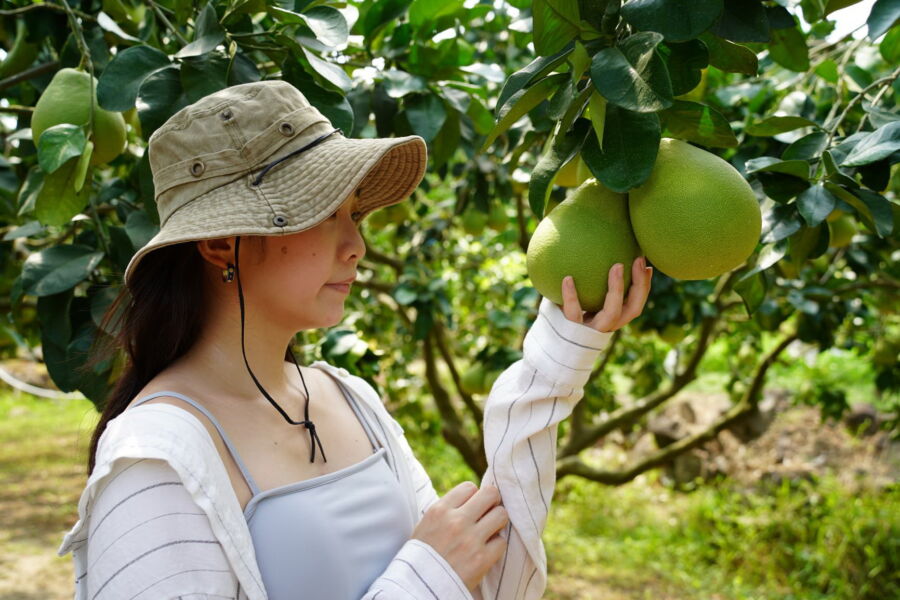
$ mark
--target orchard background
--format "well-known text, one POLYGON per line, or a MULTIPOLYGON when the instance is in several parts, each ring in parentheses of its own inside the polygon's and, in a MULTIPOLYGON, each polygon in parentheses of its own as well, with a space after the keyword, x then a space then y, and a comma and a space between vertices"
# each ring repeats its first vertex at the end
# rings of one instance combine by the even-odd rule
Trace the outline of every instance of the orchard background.
POLYGON ((900 596, 900 514, 898 498, 900 395, 900 278, 897 243, 900 142, 900 1, 804 0, 558 0, 495 2, 440 0, 384 0, 376 2, 64 0, 44 3, 4 1, 0 13, 0 43, 7 53, 0 67, 0 289, 0 373, 12 387, 2 406, 2 511, 11 517, 0 556, 0 598, 67 597, 69 560, 51 556, 74 516, 92 418, 122 367, 121 357, 85 368, 90 348, 105 336, 100 319, 121 286, 124 265, 159 227, 145 143, 156 128, 181 107, 228 85, 273 78, 288 80, 350 137, 421 135, 429 145, 428 175, 410 201, 373 214, 362 223, 368 249, 342 325, 297 336, 298 361, 326 360, 369 379, 405 428, 441 492, 465 478, 477 480, 485 465, 480 424, 485 396, 498 372, 521 356, 521 342, 541 300, 525 273, 525 250, 538 221, 579 179, 590 175, 620 193, 640 185, 651 172, 661 137, 681 138, 720 155, 743 174, 756 192, 764 219, 759 245, 746 264, 713 280, 679 282, 656 270, 646 312, 612 338, 571 419, 560 425, 557 497, 546 536, 553 598, 883 598, 900 596), (55 72, 68 66, 95 74, 97 106, 122 113, 127 124, 127 149, 107 164, 90 164, 92 122, 33 140, 30 116, 55 72), (857 24, 836 34, 836 22, 857 24))

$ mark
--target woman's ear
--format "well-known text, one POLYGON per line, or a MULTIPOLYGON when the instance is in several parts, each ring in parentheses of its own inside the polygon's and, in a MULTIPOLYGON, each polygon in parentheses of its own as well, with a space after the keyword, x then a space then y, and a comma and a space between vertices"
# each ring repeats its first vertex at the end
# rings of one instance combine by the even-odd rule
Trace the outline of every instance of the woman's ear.
POLYGON ((225 269, 228 263, 234 264, 234 252, 235 236, 225 238, 217 238, 200 240, 196 242, 196 246, 199 253, 205 260, 219 269, 225 269))

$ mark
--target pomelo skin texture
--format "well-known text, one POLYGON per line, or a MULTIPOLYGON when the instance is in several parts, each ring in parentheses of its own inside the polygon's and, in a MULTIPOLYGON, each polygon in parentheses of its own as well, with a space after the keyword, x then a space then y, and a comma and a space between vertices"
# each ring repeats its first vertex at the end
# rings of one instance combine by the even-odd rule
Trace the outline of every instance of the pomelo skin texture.
MULTIPOLYGON (((63 123, 78 125, 84 125, 88 122, 91 104, 90 95, 90 75, 86 72, 71 68, 63 68, 56 73, 36 103, 31 122, 33 142, 37 145, 41 135, 47 128, 63 123)), ((90 161, 91 165, 105 164, 116 157, 124 150, 126 142, 126 128, 124 119, 121 113, 108 111, 101 108, 94 97, 94 111, 93 134, 94 149, 90 161)), ((94 78, 94 93, 96 94, 96 78, 94 78)))
POLYGON ((532 283, 539 293, 558 305, 562 305, 562 281, 565 276, 572 275, 582 310, 593 312, 602 310, 608 287, 609 270, 616 263, 622 263, 624 274, 624 291, 628 289, 633 261, 641 252, 629 222, 626 196, 609 190, 592 178, 581 185, 539 222, 530 240, 526 255, 526 267, 532 283))
POLYGON ((661 141, 656 163, 646 183, 629 191, 629 212, 635 235, 646 257, 661 271, 671 277, 684 280, 699 280, 714 277, 738 267, 752 254, 760 237, 762 221, 759 205, 750 186, 735 168, 719 157, 680 140, 665 138, 661 141))

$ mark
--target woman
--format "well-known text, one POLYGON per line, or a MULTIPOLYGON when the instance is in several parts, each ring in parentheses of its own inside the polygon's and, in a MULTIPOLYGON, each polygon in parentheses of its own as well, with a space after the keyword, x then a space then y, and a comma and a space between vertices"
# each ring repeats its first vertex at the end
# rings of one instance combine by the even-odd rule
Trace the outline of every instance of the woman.
POLYGON ((338 325, 365 246, 357 228, 368 212, 407 199, 424 175, 427 148, 420 137, 347 140, 292 86, 279 80, 228 87, 180 110, 151 136, 148 149, 161 225, 160 232, 135 254, 124 273, 129 296, 119 336, 130 360, 102 414, 91 444, 88 482, 79 503, 79 520, 63 541, 59 554, 74 552, 77 599, 216 598, 264 599, 539 598, 546 587, 546 562, 541 539, 555 480, 556 425, 573 410, 595 361, 612 333, 641 313, 649 290, 650 272, 639 258, 633 266, 633 284, 624 303, 621 267, 610 271, 610 291, 603 310, 585 321, 571 280, 563 284, 563 309, 545 299, 524 343, 524 357, 499 376, 485 405, 485 447, 489 463, 482 487, 466 481, 439 498, 397 424, 367 381, 321 361, 300 368, 289 348, 297 331, 338 325))

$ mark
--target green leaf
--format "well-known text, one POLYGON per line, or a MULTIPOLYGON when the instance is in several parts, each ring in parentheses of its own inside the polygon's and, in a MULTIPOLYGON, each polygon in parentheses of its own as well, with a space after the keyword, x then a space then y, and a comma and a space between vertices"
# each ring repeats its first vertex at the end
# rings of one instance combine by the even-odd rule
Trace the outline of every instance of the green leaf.
POLYGON ((595 136, 590 134, 585 142, 582 152, 582 157, 592 174, 609 189, 622 193, 645 182, 650 175, 657 156, 661 134, 659 118, 656 113, 639 113, 608 104, 602 151, 595 136))
POLYGON ((656 47, 663 41, 662 35, 654 32, 643 32, 628 37, 616 47, 604 48, 594 55, 591 67, 591 78, 596 88, 609 102, 634 112, 656 112, 671 106, 673 97, 670 79, 664 62, 656 51, 656 47))
POLYGON ((349 30, 346 19, 342 13, 335 8, 328 6, 316 6, 303 13, 299 13, 275 6, 269 8, 269 12, 278 16, 280 21, 286 23, 301 23, 307 26, 315 35, 317 40, 323 44, 335 48, 344 46, 348 42, 349 30))
POLYGON ((706 146, 729 148, 738 146, 738 141, 733 132, 728 121, 721 113, 706 105, 689 101, 675 100, 672 107, 660 112, 664 127, 670 131, 673 137, 690 141, 706 146))
POLYGON ((899 113, 884 109, 866 102, 862 102, 863 108, 868 114, 870 123, 877 129, 892 122, 900 120, 900 113, 899 113))
POLYGON ((623 5, 621 11, 622 17, 639 30, 660 32, 667 41, 679 42, 693 39, 708 29, 723 12, 723 0, 633 0, 623 5))
POLYGON ((769 46, 770 56, 777 63, 790 70, 801 72, 808 70, 810 65, 806 40, 801 31, 796 27, 782 29, 775 29, 771 30, 772 40, 769 46))
POLYGON ((671 82, 673 95, 676 96, 690 92, 700 83, 702 75, 702 69, 709 65, 709 53, 704 43, 698 39, 682 43, 666 43, 660 47, 660 53, 665 59, 671 82))
POLYGON ((159 50, 147 45, 140 45, 125 49, 116 54, 101 74, 97 84, 97 96, 99 105, 106 110, 115 111, 125 111, 134 107, 140 86, 147 77, 154 72, 169 65, 170 61, 167 55, 159 50))
POLYGON ((529 205, 534 215, 539 219, 543 217, 545 204, 552 188, 552 182, 560 168, 575 156, 579 149, 583 146, 585 139, 591 129, 591 123, 586 119, 581 118, 576 120, 572 128, 566 132, 558 132, 551 138, 547 151, 543 153, 532 172, 531 178, 529 182, 529 205))
POLYGON ((773 136, 782 133, 800 128, 812 126, 819 128, 818 124, 808 119, 797 116, 770 116, 761 121, 746 127, 745 132, 750 135, 757 136, 773 136))
POLYGON ((70 316, 70 309, 74 295, 71 288, 57 294, 41 296, 37 301, 37 314, 41 324, 43 342, 50 342, 58 346, 65 347, 71 341, 72 327, 70 316))
POLYGON ((141 83, 136 104, 141 125, 141 134, 146 139, 172 115, 179 110, 190 103, 184 94, 181 85, 180 70, 178 66, 173 65, 158 70, 152 73, 141 83))
POLYGON ((830 83, 836 84, 838 82, 839 76, 837 64, 833 59, 826 59, 819 64, 815 69, 815 73, 830 83))
POLYGON ((760 272, 748 278, 735 284, 734 289, 741 296, 748 314, 751 315, 760 307, 765 299, 768 286, 768 281, 764 273, 760 272))
POLYGON ((879 46, 880 53, 884 60, 890 64, 897 64, 900 60, 900 27, 896 27, 889 30, 887 34, 879 46))
POLYGON ((213 50, 225 40, 225 32, 219 22, 212 0, 210 0, 200 12, 196 19, 194 41, 186 45, 174 55, 177 59, 204 54, 213 50))
POLYGON ((383 82, 388 95, 393 98, 400 98, 410 93, 419 92, 423 92, 427 90, 427 80, 421 76, 415 75, 393 68, 383 72, 383 82))
POLYGON ((518 120, 548 97, 557 89, 560 84, 568 80, 568 73, 558 73, 549 76, 535 83, 529 87, 516 92, 503 107, 498 116, 498 121, 482 146, 481 151, 487 150, 496 139, 500 135, 506 131, 518 120))
POLYGON ((244 53, 236 53, 232 58, 231 66, 228 72, 228 86, 238 85, 246 83, 257 82, 261 80, 261 75, 255 63, 244 53))
POLYGON ((727 0, 724 5, 724 9, 721 17, 711 30, 717 36, 736 42, 770 42, 769 25, 765 8, 760 0, 727 0))
POLYGON ((183 58, 180 75, 182 87, 184 94, 188 101, 192 103, 210 94, 228 87, 228 69, 230 61, 225 55, 217 51, 213 51, 202 55, 183 58))
POLYGON ((761 172, 768 172, 785 174, 800 178, 805 180, 809 178, 810 167, 809 163, 803 160, 780 160, 776 158, 764 156, 762 157, 751 159, 746 162, 746 170, 747 174, 751 174, 761 172))
POLYGON ((824 132, 818 131, 807 135, 795 141, 786 149, 782 155, 782 160, 808 160, 818 158, 827 146, 828 140, 828 134, 824 132))
POLYGON ((416 301, 418 298, 417 290, 408 282, 402 282, 393 290, 392 295, 399 304, 404 306, 409 305, 416 301))
POLYGON ((90 161, 93 151, 94 145, 92 141, 86 141, 85 150, 77 160, 76 165, 74 179, 74 190, 79 193, 82 189, 89 169, 90 161))
POLYGON ((53 295, 70 289, 87 278, 103 257, 103 253, 87 246, 75 244, 57 245, 29 255, 24 264, 21 277, 23 285, 24 293, 40 297, 53 295))
POLYGON ((877 193, 862 189, 854 190, 854 195, 858 197, 867 207, 874 222, 876 233, 883 238, 887 238, 894 230, 893 212, 891 203, 881 195, 877 193))
POLYGON ((334 126, 341 129, 348 137, 353 130, 355 119, 352 106, 346 97, 336 92, 326 89, 319 85, 313 76, 304 70, 301 64, 288 57, 282 67, 283 78, 297 88, 309 101, 312 105, 331 121, 334 126))
POLYGON ((145 245, 159 232, 159 227, 154 223, 146 212, 139 210, 134 210, 128 216, 125 225, 125 231, 131 242, 134 252, 145 245))
POLYGON ((45 173, 49 174, 55 171, 70 159, 81 155, 84 151, 86 143, 86 138, 83 127, 67 123, 62 123, 48 128, 43 132, 38 143, 38 161, 41 168, 45 173))
POLYGON ((794 27, 796 25, 796 21, 788 10, 782 6, 766 7, 766 13, 769 24, 770 30, 790 28, 794 27))
POLYGON ((547 56, 558 52, 576 37, 580 30, 579 24, 580 20, 578 4, 577 0, 535 0, 532 4, 533 28, 533 41, 536 53, 540 56, 547 56))
POLYGON ((785 256, 787 248, 787 243, 782 240, 775 243, 763 245, 756 258, 756 263, 754 267, 739 278, 738 283, 748 279, 754 275, 767 269, 779 261, 785 256))
POLYGON ((595 132, 596 138, 601 143, 600 147, 602 151, 602 142, 604 135, 607 102, 596 90, 592 90, 589 100, 590 119, 595 132))
POLYGON ((798 195, 797 200, 799 212, 809 226, 813 227, 821 223, 833 210, 837 199, 821 184, 817 184, 807 189, 798 195))
POLYGON ((464 4, 463 0, 414 0, 409 10, 409 20, 412 25, 417 28, 429 21, 435 20, 442 16, 451 15, 463 8, 464 4))
POLYGON ((868 36, 872 42, 889 30, 900 17, 900 0, 877 0, 874 4, 867 20, 868 30, 868 36))
POLYGON ((792 264, 798 266, 808 259, 814 259, 828 251, 829 236, 827 223, 821 222, 820 224, 810 227, 804 227, 788 238, 789 251, 792 264))
POLYGON ((831 182, 826 182, 824 186, 840 200, 853 207, 860 218, 870 230, 878 232, 879 227, 876 223, 876 219, 872 209, 869 204, 873 204, 880 215, 882 231, 889 223, 889 230, 893 230, 893 220, 891 206, 883 197, 871 191, 872 196, 866 203, 862 199, 864 190, 860 189, 852 180, 846 185, 837 185, 831 182), (883 203, 878 201, 883 199, 883 203))
POLYGON ((884 159, 900 149, 900 121, 895 121, 885 125, 870 133, 856 145, 841 163, 844 166, 851 167, 864 165, 884 159))
POLYGON ((564 62, 574 49, 574 45, 565 48, 552 56, 538 58, 534 60, 525 67, 512 75, 507 79, 499 95, 495 109, 495 115, 499 116, 501 110, 512 96, 525 87, 542 78, 564 62))
POLYGON ((460 148, 461 135, 460 118, 460 112, 452 108, 449 112, 440 130, 433 140, 432 146, 431 157, 434 165, 439 167, 451 160, 460 148))
POLYGON ((57 170, 46 176, 35 202, 35 215, 41 223, 46 225, 61 226, 66 224, 85 207, 88 202, 89 196, 88 188, 84 187, 76 193, 75 186, 78 160, 71 159, 57 170))
POLYGON ((303 51, 305 57, 313 69, 327 81, 346 94, 353 88, 352 80, 342 67, 321 58, 304 46, 303 51))
POLYGON ((706 44, 709 54, 709 63, 719 69, 726 72, 742 73, 754 77, 758 71, 758 59, 755 53, 747 47, 738 45, 708 32, 700 36, 700 40, 706 44))
POLYGON ((407 118, 413 131, 427 142, 431 142, 441 129, 447 117, 446 109, 441 99, 432 93, 425 94, 415 94, 408 97, 404 100, 407 118))
POLYGON ((45 177, 44 172, 36 165, 30 168, 26 177, 25 181, 20 188, 17 200, 19 205, 17 216, 21 216, 33 211, 45 177))
POLYGON ((137 43, 142 43, 143 40, 130 35, 121 29, 114 19, 101 10, 97 15, 97 24, 100 28, 117 36, 124 40, 137 43))
POLYGON ((792 235, 800 229, 803 225, 802 220, 793 204, 775 204, 770 211, 763 215, 763 231, 760 241, 765 244, 779 241, 792 235))

